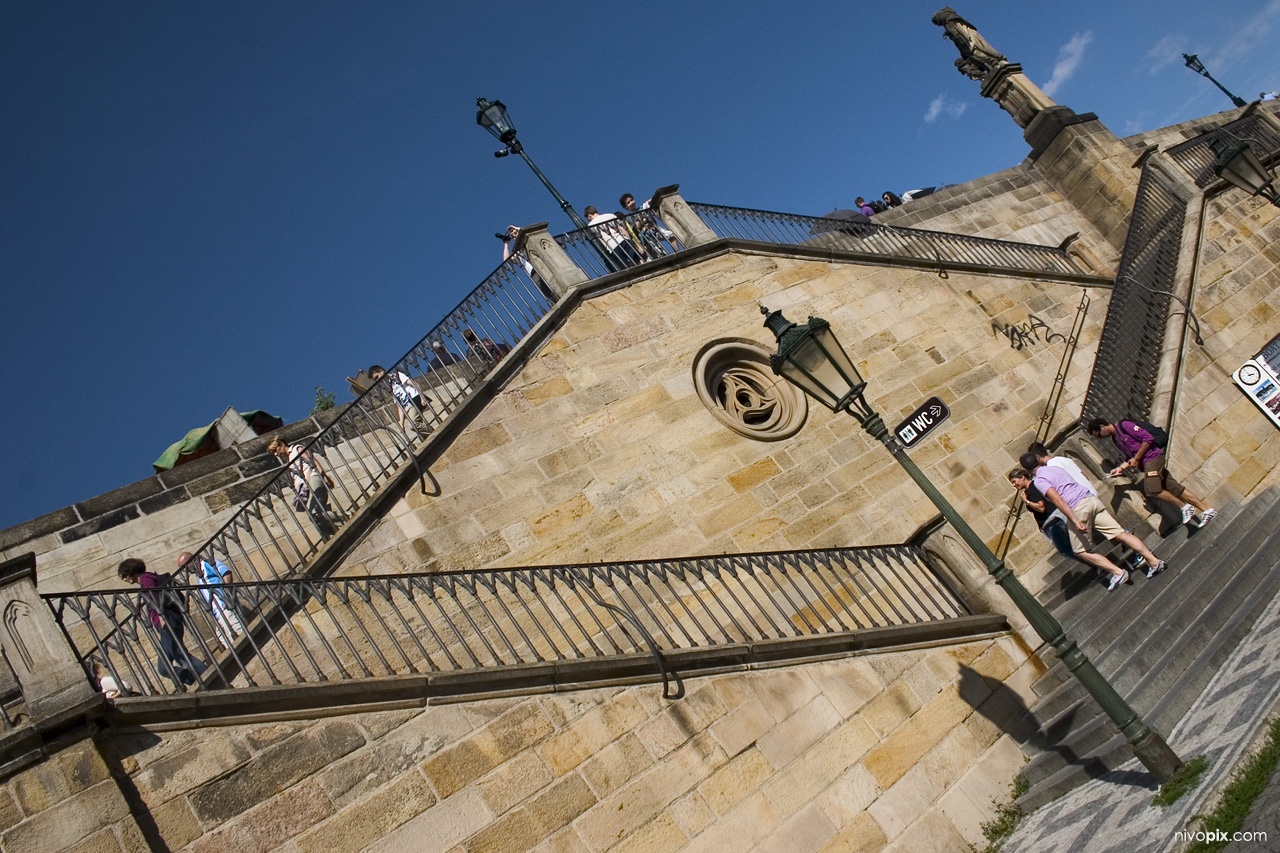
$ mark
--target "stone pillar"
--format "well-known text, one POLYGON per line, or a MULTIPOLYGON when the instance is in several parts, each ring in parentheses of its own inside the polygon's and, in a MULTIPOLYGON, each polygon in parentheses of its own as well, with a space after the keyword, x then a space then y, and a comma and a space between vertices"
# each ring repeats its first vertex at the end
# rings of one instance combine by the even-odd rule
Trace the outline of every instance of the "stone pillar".
POLYGON ((18 681, 33 721, 38 727, 43 719, 63 717, 86 710, 90 705, 101 702, 47 605, 36 593, 35 554, 29 553, 0 564, 0 646, 18 681))
POLYGON ((719 239, 716 235, 692 210, 678 193, 679 185, 671 185, 657 189, 654 193, 650 205, 664 222, 676 235, 685 248, 690 248, 712 242, 719 239))
POLYGON ((1019 63, 1000 64, 984 78, 981 90, 982 96, 990 98, 1011 115, 1018 126, 1025 129, 1042 110, 1056 106, 1055 102, 1022 73, 1022 67, 1019 63))
POLYGON ((1024 135, 1032 147, 1031 158, 1040 174, 1095 226, 1117 252, 1122 250, 1127 233, 1129 215, 1134 205, 1140 172, 1134 168, 1135 151, 1126 146, 1092 114, 1079 115, 1064 107, 1053 107, 1039 112, 1027 128, 1024 135))
POLYGON ((586 274, 574 263, 550 234, 547 221, 521 228, 513 246, 515 252, 523 252, 542 282, 561 299, 572 288, 589 280, 586 274))

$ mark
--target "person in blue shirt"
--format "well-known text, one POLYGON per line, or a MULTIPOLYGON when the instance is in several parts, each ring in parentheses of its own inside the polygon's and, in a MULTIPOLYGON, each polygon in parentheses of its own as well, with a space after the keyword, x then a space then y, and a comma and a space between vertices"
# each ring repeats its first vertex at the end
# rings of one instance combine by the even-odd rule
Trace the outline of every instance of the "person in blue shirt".
POLYGON ((184 551, 178 557, 178 565, 180 569, 189 565, 194 573, 194 582, 202 587, 200 592, 211 612, 217 637, 224 648, 231 649, 235 638, 245 632, 233 598, 233 591, 218 588, 231 581, 231 570, 225 563, 215 557, 212 563, 202 558, 194 563, 192 552, 184 551))

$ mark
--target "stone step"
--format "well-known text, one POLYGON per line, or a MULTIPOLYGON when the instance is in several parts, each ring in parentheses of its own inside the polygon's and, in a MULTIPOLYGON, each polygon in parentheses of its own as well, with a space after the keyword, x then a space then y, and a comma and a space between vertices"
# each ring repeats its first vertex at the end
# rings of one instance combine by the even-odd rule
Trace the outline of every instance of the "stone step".
MULTIPOLYGON (((1081 648, 1105 675, 1119 667, 1116 655, 1122 660, 1133 647, 1132 625, 1158 624, 1172 619, 1185 622, 1202 611, 1201 598, 1209 586, 1226 579, 1245 564, 1245 553, 1240 551, 1234 561, 1222 560, 1213 573, 1186 574, 1205 551, 1221 542, 1230 542, 1249 536, 1248 530, 1271 511, 1275 500, 1263 500, 1243 513, 1234 504, 1224 508, 1212 526, 1191 537, 1169 555, 1172 568, 1149 582, 1145 577, 1134 577, 1134 585, 1152 583, 1159 585, 1155 594, 1140 600, 1129 594, 1138 590, 1130 588, 1108 593, 1104 590, 1091 593, 1092 608, 1073 623, 1068 615, 1055 613, 1081 648), (1135 605, 1142 609, 1135 614, 1131 611, 1135 605)), ((1037 694, 1046 696, 1071 678, 1064 664, 1054 660, 1037 684, 1037 694)))
POLYGON ((1153 622, 1145 640, 1126 656, 1122 665, 1113 667, 1112 684, 1124 695, 1128 695, 1155 675, 1170 676, 1181 673, 1197 654, 1231 618, 1237 606, 1248 598, 1276 567, 1276 562, 1250 559, 1261 552, 1269 555, 1280 542, 1280 527, 1271 519, 1269 532, 1260 525, 1230 546, 1222 564, 1242 566, 1219 579, 1216 568, 1208 570, 1213 554, 1184 570, 1184 574, 1195 573, 1197 595, 1188 599, 1187 605, 1170 612, 1162 622, 1153 622))
MULTIPOLYGON (((1151 726, 1167 735, 1280 589, 1280 563, 1271 556, 1280 545, 1280 490, 1271 488, 1242 507, 1226 506, 1210 526, 1181 538, 1173 549, 1169 540, 1155 543, 1153 550, 1172 564, 1171 570, 1151 580, 1135 577, 1135 584, 1112 593, 1087 587, 1075 597, 1061 596, 1055 615, 1104 675, 1151 726)), ((1022 744, 1030 760, 1021 773, 1032 787, 1019 803, 1025 807, 1039 805, 1128 760, 1133 756, 1122 734, 1058 661, 1034 685, 1041 698, 1029 712, 1040 723, 1036 733, 1022 744)))
POLYGON ((1113 735, 1097 748, 1076 758, 1072 764, 1060 768, 1035 784, 1021 797, 1016 800, 1016 804, 1028 813, 1058 798, 1081 785, 1087 780, 1097 778, 1119 767, 1131 758, 1132 754, 1125 737, 1112 729, 1113 735))
MULTIPOLYGON (((1192 640, 1189 647, 1198 650, 1194 660, 1184 668, 1183 673, 1173 684, 1155 692, 1161 697, 1151 705, 1148 722, 1162 730, 1179 720, 1239 643, 1256 626, 1258 617, 1280 591, 1280 570, 1276 570, 1276 562, 1273 548, 1280 544, 1280 532, 1268 540, 1270 547, 1259 552, 1254 560, 1259 566, 1258 573, 1265 575, 1246 598, 1237 602, 1230 610, 1228 620, 1211 634, 1201 647, 1192 640)), ((1140 691, 1136 699, 1146 705, 1146 699, 1140 691)), ((1145 685, 1139 684, 1139 692, 1145 685)))

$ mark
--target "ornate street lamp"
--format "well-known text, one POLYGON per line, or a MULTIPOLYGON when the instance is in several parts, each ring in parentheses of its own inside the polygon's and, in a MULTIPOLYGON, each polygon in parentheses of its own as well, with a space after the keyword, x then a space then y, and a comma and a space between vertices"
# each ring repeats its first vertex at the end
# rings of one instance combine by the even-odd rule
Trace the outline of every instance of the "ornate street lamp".
POLYGON ((1210 74, 1204 65, 1199 59, 1197 55, 1193 55, 1183 54, 1186 66, 1194 72, 1205 77, 1215 84, 1220 90, 1230 98, 1234 106, 1239 107, 1247 106, 1245 101, 1228 90, 1214 78, 1210 74))
POLYGON ((865 398, 866 383, 825 320, 811 316, 808 323, 800 326, 786 319, 780 312, 760 307, 766 318, 764 325, 776 335, 778 350, 771 358, 772 370, 835 412, 849 412, 872 438, 880 440, 980 560, 1044 641, 1052 646, 1067 667, 1125 735, 1136 756, 1160 782, 1168 782, 1183 764, 1160 734, 1149 728, 1093 665, 1056 620, 976 534, 912 460, 865 398))
POLYGON ((1255 196, 1259 195, 1280 208, 1280 195, 1274 187, 1275 176, 1267 170, 1249 144, 1241 140, 1231 143, 1223 139, 1217 139, 1210 144, 1216 155, 1213 172, 1219 177, 1255 196))
POLYGON ((523 159, 559 204, 561 208, 572 221, 578 229, 586 229, 588 224, 556 189, 525 152, 517 136, 517 131, 511 121, 504 104, 500 101, 490 102, 482 97, 477 99, 477 122, 501 142, 504 147, 495 153, 495 157, 504 157, 514 153, 523 159))

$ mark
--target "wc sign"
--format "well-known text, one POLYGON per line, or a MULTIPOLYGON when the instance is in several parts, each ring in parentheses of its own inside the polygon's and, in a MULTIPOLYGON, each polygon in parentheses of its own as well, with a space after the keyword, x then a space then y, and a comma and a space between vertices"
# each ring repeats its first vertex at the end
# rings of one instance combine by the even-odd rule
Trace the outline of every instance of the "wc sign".
POLYGON ((900 424, 894 430, 895 435, 904 448, 910 448, 950 416, 949 408, 936 396, 930 398, 913 412, 900 424))

